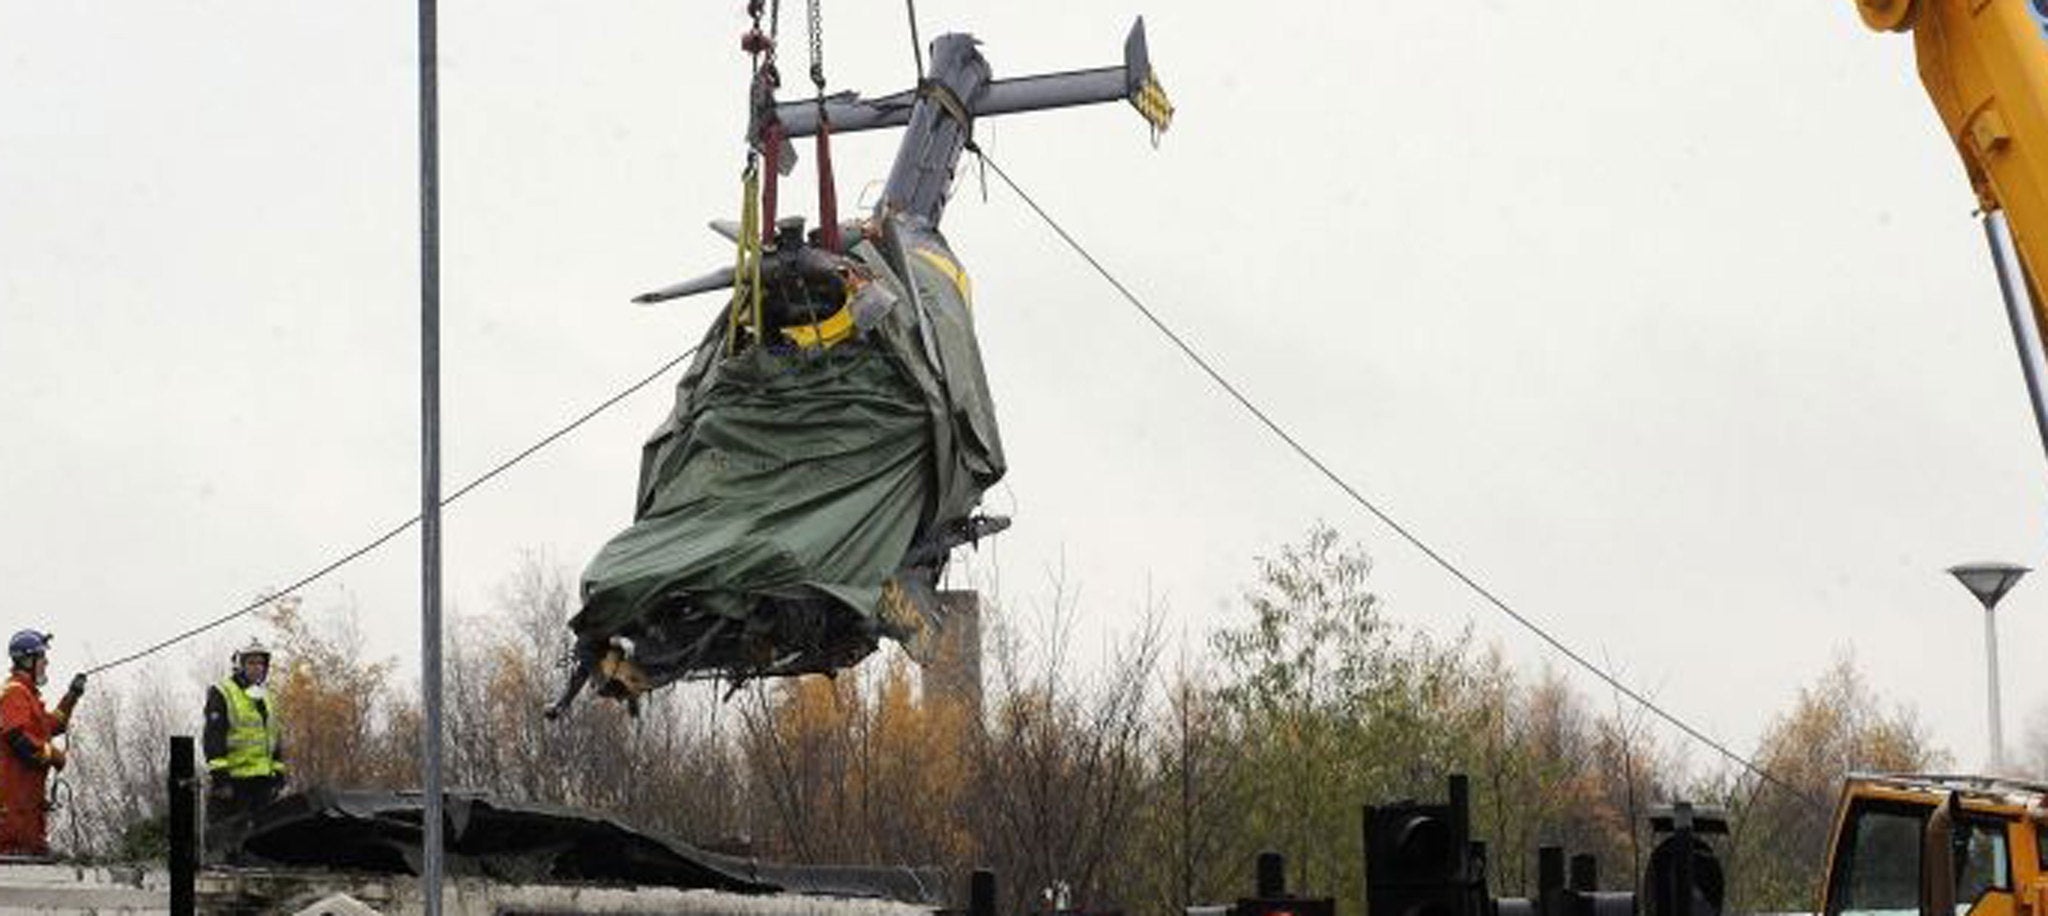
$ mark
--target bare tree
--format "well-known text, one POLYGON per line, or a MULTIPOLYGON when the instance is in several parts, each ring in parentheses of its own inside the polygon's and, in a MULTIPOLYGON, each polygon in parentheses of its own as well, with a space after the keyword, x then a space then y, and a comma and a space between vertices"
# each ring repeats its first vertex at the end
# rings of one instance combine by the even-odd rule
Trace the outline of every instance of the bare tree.
POLYGON ((1134 813, 1147 806, 1153 786, 1147 762, 1147 699, 1162 641, 1156 617, 1148 613, 1095 679, 1068 670, 1067 650, 1074 607, 1057 583, 1045 640, 1037 646, 1037 666, 1025 666, 1014 652, 1016 641, 999 642, 997 693, 990 723, 972 740, 978 779, 967 811, 978 833, 983 860, 1003 874, 1015 909, 1063 896, 1074 905, 1114 901, 1125 890, 1118 885, 1138 847, 1128 828, 1134 813))
POLYGON ((72 764, 57 778, 63 787, 53 790, 53 801, 61 806, 52 819, 52 847, 76 857, 129 860, 155 858, 168 847, 164 820, 169 739, 174 732, 192 730, 178 726, 186 717, 171 705, 177 694, 150 687, 169 681, 162 664, 155 664, 128 678, 105 678, 93 688, 90 705, 82 704, 69 739, 72 764))

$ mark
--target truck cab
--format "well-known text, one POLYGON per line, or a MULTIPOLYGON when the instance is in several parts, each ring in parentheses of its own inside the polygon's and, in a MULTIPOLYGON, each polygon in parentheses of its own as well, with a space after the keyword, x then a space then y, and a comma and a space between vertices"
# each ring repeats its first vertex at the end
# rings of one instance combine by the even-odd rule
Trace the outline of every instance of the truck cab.
POLYGON ((1847 780, 1837 806, 1820 911, 1825 916, 2048 916, 2048 869, 2039 837, 2041 826, 2048 822, 2048 785, 1985 777, 1932 775, 1853 775, 1847 780))

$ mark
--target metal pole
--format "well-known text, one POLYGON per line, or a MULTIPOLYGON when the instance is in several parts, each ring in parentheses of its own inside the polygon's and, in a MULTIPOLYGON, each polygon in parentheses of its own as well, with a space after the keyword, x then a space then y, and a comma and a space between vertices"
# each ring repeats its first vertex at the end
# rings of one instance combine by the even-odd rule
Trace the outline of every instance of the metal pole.
POLYGON ((970 877, 969 903, 967 909, 968 916, 996 916, 996 878, 994 872, 988 869, 975 869, 970 877))
POLYGON ((2044 377, 2048 377, 2048 366, 2044 366, 2041 341, 2025 275, 2011 239, 2009 226, 2002 211, 1993 211, 1982 216, 1983 224, 1991 250, 1996 274, 2027 387, 2035 421, 2044 452, 2048 452, 2048 396, 2044 396, 2044 377))
POLYGON ((1255 861, 1255 897, 1262 899, 1276 899, 1285 895, 1284 859, 1281 853, 1274 851, 1263 851, 1258 854, 1255 861))
POLYGON ((197 912, 195 891, 197 862, 195 791, 196 780, 192 737, 188 735, 171 736, 167 785, 169 849, 168 863, 169 879, 169 910, 172 916, 191 916, 197 912))
POLYGON ((1985 622, 1990 750, 1990 761, 1989 768, 1994 775, 2002 771, 2002 734, 1996 629, 1994 612, 1987 607, 1985 614, 1985 622))
POLYGON ((440 916, 443 857, 441 763, 442 739, 440 411, 439 382, 439 284, 437 20, 436 0, 420 0, 418 10, 421 257, 421 373, 422 665, 422 780, 424 793, 422 819, 422 895, 425 916, 440 916))
POLYGON ((1980 562, 1954 566, 1948 570, 1979 602, 1985 613, 1985 622, 1988 734, 1990 749, 1987 768, 1995 773, 2003 764, 2003 751, 1995 609, 2001 600, 2029 570, 2011 563, 1980 562))
MULTIPOLYGON (((2041 339, 2026 274, 2018 257, 2008 222, 2002 210, 1984 214, 1983 223, 1993 258, 1998 281, 2028 392, 2037 430, 2044 452, 2048 454, 2048 394, 2044 394, 2044 378, 2048 378, 2048 366, 2044 366, 2041 339)), ((2002 766, 2002 737, 1997 660, 1995 620, 1991 604, 1986 604, 1986 627, 1990 768, 1996 773, 2002 766)))
MULTIPOLYGON (((1538 851, 1538 890, 1535 907, 1539 916, 1567 916, 1566 880, 1566 863, 1564 849, 1560 846, 1541 846, 1538 851)), ((1677 916, 1689 916, 1680 912, 1677 916)))
POLYGON ((1671 911, 1678 916, 1692 916, 1697 909, 1695 883, 1694 823, 1690 804, 1681 802, 1673 807, 1673 834, 1677 850, 1675 871, 1677 904, 1671 911))

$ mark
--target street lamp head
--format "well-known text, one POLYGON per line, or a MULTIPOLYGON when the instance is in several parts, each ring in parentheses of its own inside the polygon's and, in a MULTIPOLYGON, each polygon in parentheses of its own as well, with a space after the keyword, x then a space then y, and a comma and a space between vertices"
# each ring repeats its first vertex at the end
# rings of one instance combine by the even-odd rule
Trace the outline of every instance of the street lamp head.
POLYGON ((1952 566, 1947 571, 1953 576, 1980 601, 1985 610, 1990 611, 2030 568, 2008 563, 1979 562, 1952 566))

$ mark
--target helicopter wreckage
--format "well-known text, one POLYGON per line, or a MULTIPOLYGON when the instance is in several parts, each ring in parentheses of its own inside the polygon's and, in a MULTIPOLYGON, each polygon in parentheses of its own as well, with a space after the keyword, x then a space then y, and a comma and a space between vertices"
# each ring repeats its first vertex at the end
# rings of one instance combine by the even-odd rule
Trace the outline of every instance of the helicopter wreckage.
POLYGON ((1123 65, 995 81, 970 34, 946 34, 932 42, 930 65, 918 89, 870 100, 848 93, 824 95, 822 69, 812 60, 817 99, 776 104, 773 41, 762 34, 757 23, 743 45, 756 59, 741 221, 712 224, 739 248, 735 265, 635 298, 644 304, 730 288, 729 303, 711 323, 678 385, 674 409, 643 446, 634 523, 605 544, 583 573, 570 681, 549 714, 558 714, 586 686, 635 708, 640 694, 678 680, 724 679, 736 687, 752 679, 837 671, 864 659, 888 637, 925 662, 944 622, 936 586, 951 551, 1009 526, 1008 519, 975 513, 983 493, 1006 472, 1003 451, 973 324, 970 281, 939 229, 954 172, 977 117, 1122 100, 1132 102, 1158 135, 1173 113, 1149 63, 1141 18, 1126 37, 1123 65), (829 136, 898 125, 905 130, 879 201, 866 217, 842 225, 835 214, 829 136), (821 225, 806 234, 802 217, 775 218, 776 180, 795 163, 791 138, 816 137, 821 225))

